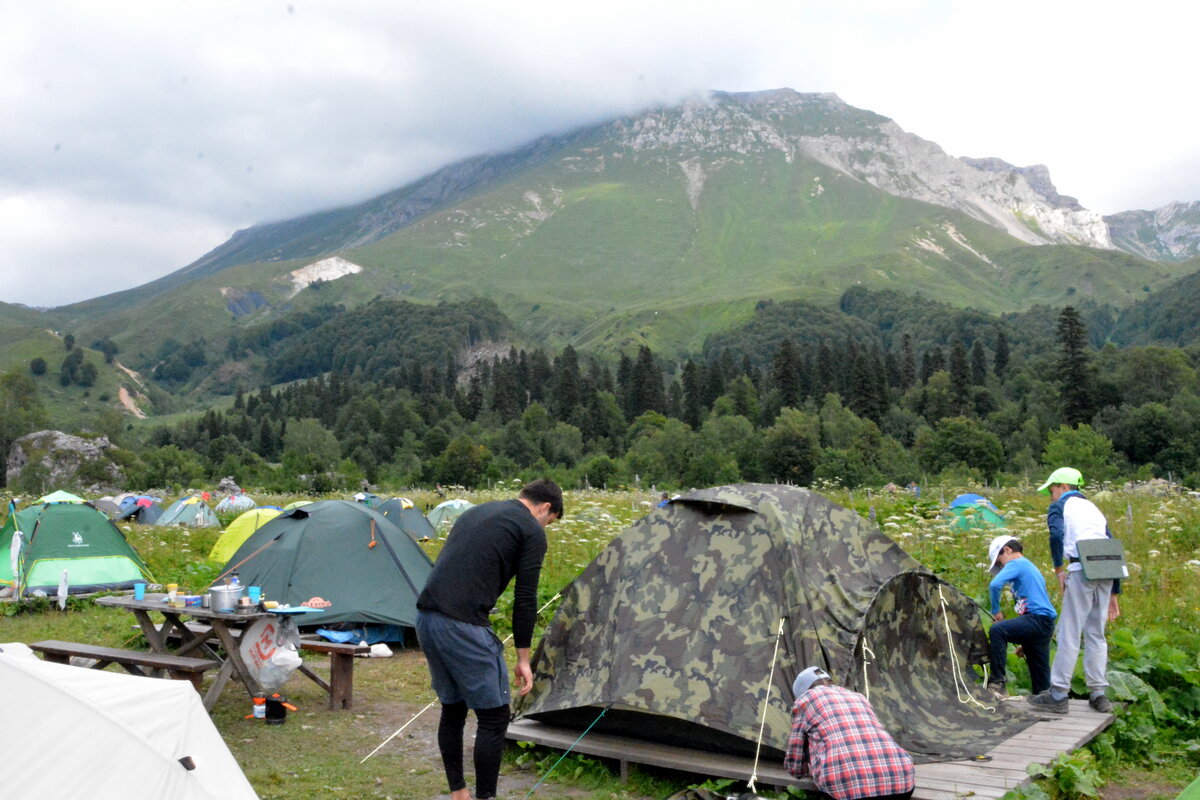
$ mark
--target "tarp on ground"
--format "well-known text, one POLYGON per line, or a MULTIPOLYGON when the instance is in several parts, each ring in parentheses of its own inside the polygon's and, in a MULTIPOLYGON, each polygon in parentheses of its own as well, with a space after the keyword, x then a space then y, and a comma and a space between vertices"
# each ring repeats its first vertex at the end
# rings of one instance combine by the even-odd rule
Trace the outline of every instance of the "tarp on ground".
POLYGON ((257 796, 205 710, 201 698, 189 682, 142 677, 51 663, 26 655, 14 655, 12 645, 0 644, 0 704, 8 720, 20 720, 21 735, 6 737, 1 785, 6 796, 30 798, 169 798, 173 800, 253 800, 257 796))
POLYGON ((297 622, 325 627, 337 623, 363 623, 415 627, 416 600, 432 569, 432 561, 416 542, 387 518, 363 504, 345 500, 325 500, 280 513, 250 536, 229 560, 222 571, 222 576, 237 571, 241 585, 259 585, 267 598, 291 605, 325 609, 321 614, 309 614, 297 622))
POLYGON ((762 724, 762 758, 781 759, 789 737, 793 678, 804 666, 821 665, 839 683, 866 694, 885 728, 918 760, 954 759, 983 754, 1032 723, 1032 718, 984 701, 971 666, 987 661, 986 639, 975 602, 928 571, 876 528, 854 513, 808 490, 789 486, 748 484, 693 491, 654 511, 617 536, 569 586, 533 658, 535 688, 517 706, 518 715, 582 729, 600 718, 594 730, 715 751, 754 753, 762 724))
POLYGON ((0 584, 14 586, 14 575, 20 575, 21 593, 26 594, 39 590, 51 595, 57 591, 63 570, 67 570, 69 593, 82 593, 110 589, 129 589, 137 581, 151 581, 146 565, 107 515, 85 501, 37 503, 10 514, 0 532, 0 584), (16 559, 17 573, 13 572, 14 531, 21 531, 21 547, 16 559))
POLYGON ((412 501, 406 498, 391 498, 378 506, 377 510, 408 533, 416 541, 431 539, 436 535, 433 527, 427 518, 415 505, 412 501))

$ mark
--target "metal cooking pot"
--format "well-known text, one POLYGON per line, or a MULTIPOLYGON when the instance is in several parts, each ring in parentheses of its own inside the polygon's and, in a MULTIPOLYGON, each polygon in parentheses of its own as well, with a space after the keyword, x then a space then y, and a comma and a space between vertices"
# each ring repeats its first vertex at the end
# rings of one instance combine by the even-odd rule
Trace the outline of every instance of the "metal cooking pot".
POLYGON ((236 611, 240 600, 244 592, 244 587, 240 586, 223 585, 211 587, 211 610, 218 611, 236 611))

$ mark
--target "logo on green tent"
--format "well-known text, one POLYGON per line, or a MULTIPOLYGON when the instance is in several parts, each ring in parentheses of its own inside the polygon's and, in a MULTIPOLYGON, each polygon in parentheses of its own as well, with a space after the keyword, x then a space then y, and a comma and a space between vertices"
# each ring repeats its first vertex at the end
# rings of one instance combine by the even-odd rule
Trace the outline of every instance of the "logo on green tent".
POLYGON ((68 547, 88 547, 89 545, 84 542, 82 534, 78 530, 71 533, 71 543, 68 547))

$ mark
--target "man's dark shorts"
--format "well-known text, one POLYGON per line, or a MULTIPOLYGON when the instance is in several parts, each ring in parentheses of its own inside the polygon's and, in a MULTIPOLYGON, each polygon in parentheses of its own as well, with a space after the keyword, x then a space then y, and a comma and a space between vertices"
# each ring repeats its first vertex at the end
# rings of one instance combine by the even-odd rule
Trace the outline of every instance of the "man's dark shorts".
POLYGON ((418 610, 416 631, 431 674, 433 688, 442 704, 465 702, 470 709, 488 709, 509 704, 511 697, 509 676, 502 645, 490 627, 471 624, 430 610, 418 610))

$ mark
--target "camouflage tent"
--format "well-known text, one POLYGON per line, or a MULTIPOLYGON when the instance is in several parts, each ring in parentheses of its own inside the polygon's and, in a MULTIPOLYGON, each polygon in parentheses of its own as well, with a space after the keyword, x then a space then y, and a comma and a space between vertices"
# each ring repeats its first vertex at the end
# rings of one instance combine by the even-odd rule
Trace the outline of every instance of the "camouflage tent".
POLYGON ((1032 722, 1028 716, 986 704, 970 665, 986 663, 986 640, 974 602, 936 577, 860 516, 808 490, 785 486, 748 484, 694 491, 649 514, 613 540, 569 587, 534 656, 535 687, 518 705, 518 715, 571 727, 586 727, 607 707, 595 730, 726 752, 753 752, 764 720, 763 697, 768 697, 762 743, 764 757, 781 758, 789 734, 793 676, 806 665, 821 665, 839 682, 867 695, 884 725, 919 761, 980 755, 1032 722))

